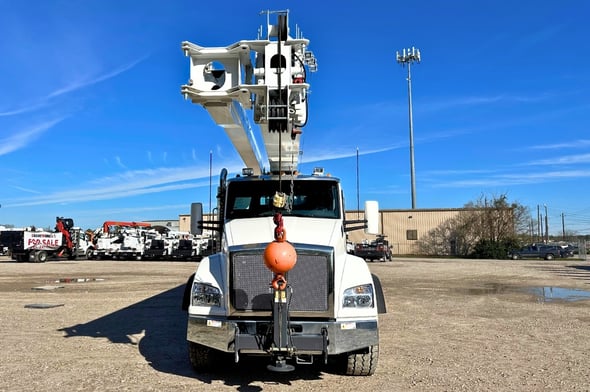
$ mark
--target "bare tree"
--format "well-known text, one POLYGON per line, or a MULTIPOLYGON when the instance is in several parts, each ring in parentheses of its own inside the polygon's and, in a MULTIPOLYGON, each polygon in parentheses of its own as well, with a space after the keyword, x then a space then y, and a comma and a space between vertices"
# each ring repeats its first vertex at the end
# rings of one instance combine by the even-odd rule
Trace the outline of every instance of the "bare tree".
POLYGON ((492 247, 496 250, 492 253, 497 254, 504 252, 502 247, 512 246, 518 234, 526 234, 529 227, 530 214, 527 208, 515 202, 509 203, 506 194, 489 198, 483 195, 477 200, 467 203, 459 215, 446 221, 436 228, 432 230, 417 243, 421 254, 434 255, 447 255, 468 256, 484 247, 492 247))

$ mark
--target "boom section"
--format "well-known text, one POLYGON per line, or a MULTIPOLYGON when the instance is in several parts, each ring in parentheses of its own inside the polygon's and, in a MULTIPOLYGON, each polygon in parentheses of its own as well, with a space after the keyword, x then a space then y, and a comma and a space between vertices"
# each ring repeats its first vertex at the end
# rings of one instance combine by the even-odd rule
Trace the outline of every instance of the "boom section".
POLYGON ((259 31, 259 39, 239 41, 226 47, 204 47, 185 41, 181 46, 186 56, 190 58, 190 78, 187 84, 181 86, 181 93, 188 99, 206 109, 216 124, 223 128, 247 167, 252 168, 257 175, 266 172, 264 162, 266 154, 271 173, 289 173, 297 171, 299 159, 301 133, 308 120, 308 97, 310 85, 307 81, 307 73, 317 71, 317 62, 312 52, 307 49, 309 42, 298 34, 295 38, 289 36, 287 15, 278 15, 278 23, 274 25, 267 24, 267 35, 263 40, 259 31), (258 126, 264 147, 262 152, 259 146, 259 140, 252 127, 250 119, 258 126))

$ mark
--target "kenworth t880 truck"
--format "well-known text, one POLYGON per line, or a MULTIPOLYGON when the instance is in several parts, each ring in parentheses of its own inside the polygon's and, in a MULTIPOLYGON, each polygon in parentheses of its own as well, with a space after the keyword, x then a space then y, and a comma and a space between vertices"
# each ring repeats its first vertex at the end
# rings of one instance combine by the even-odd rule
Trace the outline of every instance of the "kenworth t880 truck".
POLYGON ((187 336, 191 365, 198 371, 216 366, 231 353, 236 363, 244 356, 260 355, 269 357, 268 370, 280 372, 292 371, 296 365, 332 360, 348 375, 372 375, 376 369, 379 352, 378 314, 386 311, 379 279, 371 274, 364 260, 346 252, 346 232, 363 228, 372 233, 378 233, 377 202, 367 202, 364 221, 346 221, 342 187, 338 178, 326 175, 319 168, 309 175, 301 175, 297 169, 302 128, 307 124, 308 90, 307 73, 317 70, 316 59, 299 33, 293 39, 288 30, 288 11, 267 11, 267 36, 259 35, 257 40, 243 40, 226 47, 203 47, 185 41, 181 47, 190 61, 190 81, 180 89, 184 97, 206 109, 216 124, 223 128, 247 166, 241 174, 231 179, 225 169, 220 174, 215 220, 203 221, 201 203, 191 205, 191 230, 194 234, 205 228, 216 233, 217 252, 201 260, 194 275, 187 282, 183 306, 188 312, 187 336), (245 110, 251 110, 253 121, 259 126, 270 169, 264 168, 245 110), (270 17, 276 17, 278 23, 270 25, 270 17))

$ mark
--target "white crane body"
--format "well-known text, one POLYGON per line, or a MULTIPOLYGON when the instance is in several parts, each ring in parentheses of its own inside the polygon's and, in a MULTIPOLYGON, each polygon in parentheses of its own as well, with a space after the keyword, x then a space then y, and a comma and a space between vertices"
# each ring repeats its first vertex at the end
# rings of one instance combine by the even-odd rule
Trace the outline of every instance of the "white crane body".
MULTIPOLYGON (((316 57, 308 49, 309 40, 288 35, 287 12, 279 12, 278 24, 269 25, 265 39, 239 41, 226 47, 204 47, 187 42, 182 42, 182 50, 190 59, 190 80, 180 88, 183 96, 207 110, 215 123, 222 127, 248 168, 241 176, 227 180, 227 171, 222 170, 217 196, 216 221, 202 221, 202 205, 194 202, 194 230, 211 229, 217 232, 218 252, 202 259, 195 273, 187 283, 183 305, 188 312, 187 338, 192 366, 198 371, 216 364, 219 352, 233 353, 236 361, 243 355, 268 355, 272 362, 268 369, 287 372, 294 367, 288 363, 308 364, 319 358, 326 362, 330 356, 344 361, 344 373, 352 375, 371 375, 375 371, 378 355, 378 313, 385 311, 383 295, 377 277, 371 274, 364 260, 346 253, 346 232, 358 228, 346 219, 340 179, 319 172, 306 176, 298 172, 302 130, 308 120, 309 73, 317 69, 316 57), (265 265, 270 244, 287 240, 296 252, 296 264, 283 275, 265 265), (258 145, 248 114, 259 128, 264 146, 258 145), (267 169, 264 160, 264 152, 268 161, 267 169)), ((366 217, 372 228, 378 217, 376 213, 366 217)))

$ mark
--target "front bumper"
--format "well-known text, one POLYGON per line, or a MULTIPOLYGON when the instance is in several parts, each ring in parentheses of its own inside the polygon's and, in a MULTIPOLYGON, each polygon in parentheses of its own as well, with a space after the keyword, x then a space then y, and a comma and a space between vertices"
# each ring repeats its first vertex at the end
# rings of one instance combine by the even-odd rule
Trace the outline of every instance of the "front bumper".
MULTIPOLYGON (((349 352, 375 345, 379 343, 378 322, 375 318, 366 320, 357 320, 335 321, 331 320, 319 321, 290 320, 289 328, 290 332, 288 349, 295 355, 318 355, 322 354, 333 355, 349 352)), ((269 320, 230 320, 223 318, 189 315, 187 333, 187 340, 225 352, 248 354, 269 354, 269 343, 265 334, 272 326, 269 320)))
POLYGON ((384 258, 386 257, 386 253, 382 251, 379 251, 375 250, 376 251, 368 250, 364 250, 362 251, 357 251, 356 250, 355 255, 364 259, 377 259, 384 258))

